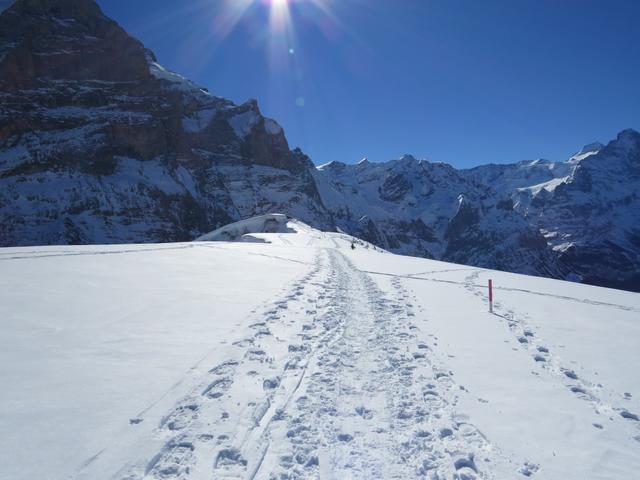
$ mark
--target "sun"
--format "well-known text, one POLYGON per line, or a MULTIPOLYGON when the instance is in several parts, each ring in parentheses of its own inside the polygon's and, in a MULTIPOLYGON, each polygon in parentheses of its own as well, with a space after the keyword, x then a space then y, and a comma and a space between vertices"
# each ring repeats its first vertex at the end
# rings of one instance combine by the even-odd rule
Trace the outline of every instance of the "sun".
POLYGON ((289 6, 289 0, 270 0, 270 26, 273 31, 281 31, 290 28, 290 24, 291 20, 289 6))
POLYGON ((220 9, 214 20, 215 35, 224 40, 244 19, 250 19, 253 30, 264 29, 265 36, 273 40, 278 38, 288 40, 281 43, 286 46, 285 51, 290 53, 291 45, 286 45, 295 35, 295 26, 296 20, 302 20, 306 26, 314 22, 325 36, 329 36, 327 32, 342 29, 343 26, 332 11, 332 5, 335 0, 217 0, 221 4, 220 9), (262 19, 267 20, 261 25, 258 21, 262 19))

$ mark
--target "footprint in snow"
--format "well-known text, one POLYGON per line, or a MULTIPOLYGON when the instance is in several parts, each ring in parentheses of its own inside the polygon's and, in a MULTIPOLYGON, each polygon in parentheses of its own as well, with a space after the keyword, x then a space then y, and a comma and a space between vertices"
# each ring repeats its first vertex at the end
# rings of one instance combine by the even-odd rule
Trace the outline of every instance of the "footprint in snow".
POLYGON ((640 417, 636 414, 630 412, 626 410, 624 410, 620 412, 620 414, 623 418, 636 421, 640 421, 640 417))
POLYGON ((564 368, 560 370, 562 371, 562 373, 569 378, 575 380, 579 379, 577 375, 573 370, 564 368))
POLYGON ((254 342, 255 341, 251 338, 252 339, 246 339, 234 342, 233 345, 238 347, 243 348, 247 347, 253 344, 254 342))
POLYGON ((532 463, 528 462, 524 462, 526 463, 517 471, 523 475, 527 477, 530 477, 537 473, 539 469, 539 465, 532 463))
POLYGON ((153 460, 147 467, 147 471, 153 474, 154 477, 163 479, 172 478, 181 478, 190 472, 193 459, 193 452, 195 448, 191 442, 183 441, 178 441, 172 440, 163 448, 163 452, 153 460))
POLYGON ((266 390, 272 390, 277 388, 280 384, 280 377, 272 377, 274 378, 269 378, 264 380, 263 385, 263 389, 266 390))
MULTIPOLYGON (((463 470, 470 471, 474 473, 478 473, 477 467, 475 463, 473 454, 468 454, 466 457, 459 458, 454 461, 454 468, 458 471, 460 476, 460 471, 463 470)), ((468 478, 473 478, 472 476, 468 478)))
POLYGON ((255 333, 254 338, 258 339, 259 338, 272 335, 271 331, 267 328, 263 328, 261 329, 260 329, 255 333))
POLYGON ((370 410, 364 407, 365 406, 359 406, 361 407, 356 407, 355 410, 358 415, 364 419, 368 420, 372 419, 374 415, 372 410, 370 410))
POLYGON ((233 383, 233 379, 229 377, 224 377, 217 379, 213 382, 203 391, 202 395, 212 399, 216 399, 222 397, 232 384, 233 383))
POLYGON ((226 361, 208 371, 210 373, 218 375, 226 375, 232 373, 234 368, 240 364, 238 362, 231 360, 226 361))
POLYGON ((217 456, 214 465, 216 469, 235 466, 246 466, 247 462, 240 453, 240 451, 234 448, 227 448, 220 451, 217 456))
POLYGON ((164 427, 172 431, 176 431, 181 430, 188 426, 189 424, 198 414, 199 407, 194 404, 190 404, 186 405, 180 405, 167 417, 161 421, 161 427, 164 427))
POLYGON ((246 352, 245 357, 249 360, 254 361, 258 361, 262 362, 264 361, 266 357, 266 353, 262 350, 258 349, 251 349, 246 352))

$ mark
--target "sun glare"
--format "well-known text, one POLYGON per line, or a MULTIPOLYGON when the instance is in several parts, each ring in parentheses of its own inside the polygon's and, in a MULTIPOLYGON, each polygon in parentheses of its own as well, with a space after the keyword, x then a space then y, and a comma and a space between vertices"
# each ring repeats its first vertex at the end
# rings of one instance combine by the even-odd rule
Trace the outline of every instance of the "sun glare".
POLYGON ((290 27, 291 18, 290 15, 288 0, 271 0, 270 13, 270 25, 272 29, 279 30, 281 31, 290 27))
POLYGON ((293 30, 293 11, 299 9, 307 21, 313 17, 319 28, 325 29, 328 21, 338 27, 336 18, 331 11, 332 0, 224 0, 222 11, 217 17, 215 23, 217 34, 221 37, 226 37, 239 23, 243 18, 248 17, 255 19, 260 17, 260 8, 267 12, 268 22, 265 26, 269 28, 272 34, 293 30))
POLYGON ((335 40, 339 31, 348 31, 338 19, 334 7, 334 0, 223 0, 221 9, 214 21, 214 33, 221 41, 242 25, 255 45, 264 44, 271 70, 282 75, 283 69, 288 69, 298 77, 300 76, 300 63, 303 59, 304 48, 299 44, 296 32, 299 29, 315 28, 329 41, 335 40))

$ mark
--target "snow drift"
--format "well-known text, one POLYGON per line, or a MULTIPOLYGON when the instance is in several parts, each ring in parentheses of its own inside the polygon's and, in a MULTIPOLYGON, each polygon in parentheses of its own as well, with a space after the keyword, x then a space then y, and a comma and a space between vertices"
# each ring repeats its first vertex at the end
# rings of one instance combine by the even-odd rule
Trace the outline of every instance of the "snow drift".
POLYGON ((254 240, 257 238, 248 234, 255 233, 295 233, 296 230, 288 226, 289 218, 283 214, 267 214, 236 222, 199 237, 196 241, 249 241, 254 240))

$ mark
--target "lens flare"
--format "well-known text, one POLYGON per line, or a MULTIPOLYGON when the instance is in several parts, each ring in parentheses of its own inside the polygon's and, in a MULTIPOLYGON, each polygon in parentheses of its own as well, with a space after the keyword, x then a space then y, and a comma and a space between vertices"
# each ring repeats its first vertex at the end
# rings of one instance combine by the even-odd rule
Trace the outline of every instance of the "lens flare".
POLYGON ((288 0, 270 0, 270 9, 269 22, 271 29, 275 32, 282 31, 291 28, 291 18, 288 0))
MULTIPOLYGON (((219 44, 237 30, 242 32, 250 48, 263 50, 267 64, 266 91, 265 98, 279 104, 285 103, 297 107, 296 111, 300 111, 314 99, 321 95, 322 88, 316 84, 315 77, 307 73, 313 69, 309 66, 314 59, 306 42, 314 41, 339 42, 347 36, 353 44, 360 44, 355 34, 342 20, 350 8, 359 8, 369 6, 369 0, 200 0, 210 2, 217 2, 217 11, 212 33, 217 39, 219 44)), ((336 50, 343 60, 349 61, 341 50, 336 50)))

